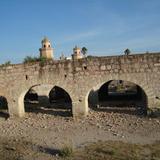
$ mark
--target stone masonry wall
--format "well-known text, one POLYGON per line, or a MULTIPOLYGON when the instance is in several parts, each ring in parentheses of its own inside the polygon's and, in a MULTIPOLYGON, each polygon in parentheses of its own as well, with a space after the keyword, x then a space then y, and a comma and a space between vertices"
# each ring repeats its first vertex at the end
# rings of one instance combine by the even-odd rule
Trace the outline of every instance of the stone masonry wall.
POLYGON ((143 89, 147 96, 148 100, 148 107, 151 108, 160 107, 160 100, 155 97, 160 97, 160 53, 153 53, 151 54, 144 54, 115 56, 101 57, 90 57, 73 61, 69 60, 59 61, 49 61, 45 63, 40 62, 35 63, 21 64, 12 65, 4 67, 0 66, 0 96, 3 96, 7 98, 9 109, 9 114, 11 115, 24 116, 24 97, 28 90, 33 86, 44 84, 50 85, 54 87, 55 85, 60 87, 67 91, 70 96, 72 100, 73 110, 73 116, 87 115, 88 111, 88 96, 89 92, 93 89, 98 89, 101 85, 110 80, 123 80, 127 81, 132 82, 138 85, 143 89))

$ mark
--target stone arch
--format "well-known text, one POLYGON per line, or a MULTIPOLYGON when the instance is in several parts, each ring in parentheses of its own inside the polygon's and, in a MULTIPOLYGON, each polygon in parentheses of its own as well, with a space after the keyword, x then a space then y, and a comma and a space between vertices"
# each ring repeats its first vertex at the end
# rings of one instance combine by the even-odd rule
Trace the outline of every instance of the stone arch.
MULTIPOLYGON (((117 80, 128 81, 135 84, 141 88, 146 97, 146 109, 150 108, 151 107, 150 105, 154 103, 153 100, 153 94, 152 90, 143 80, 138 82, 139 81, 134 78, 132 80, 132 77, 122 78, 124 77, 119 78, 121 77, 117 77, 112 79, 110 78, 103 78, 102 77, 101 82, 97 83, 96 84, 92 83, 93 87, 88 88, 87 93, 85 96, 85 103, 84 110, 87 112, 85 113, 87 116, 89 109, 89 104, 88 102, 89 96, 93 90, 94 91, 95 91, 99 89, 100 87, 101 86, 106 83, 113 80, 117 80)), ((95 105, 96 105, 99 103, 97 102, 95 105)))
POLYGON ((25 111, 24 100, 25 96, 29 90, 28 88, 27 90, 26 90, 22 92, 21 93, 19 97, 18 98, 18 105, 16 109, 14 114, 18 115, 19 117, 23 117, 25 115, 25 111))
POLYGON ((7 98, 4 96, 0 95, 0 117, 8 118, 9 116, 8 110, 9 111, 7 98))
MULTIPOLYGON (((17 116, 22 117, 25 115, 25 111, 24 100, 25 96, 32 87, 36 87, 41 85, 42 84, 36 84, 38 85, 33 85, 30 87, 24 87, 26 88, 22 90, 24 91, 21 91, 18 97, 18 104, 16 108, 15 110, 14 108, 15 115, 19 115, 17 116)), ((69 91, 68 93, 68 89, 65 88, 67 87, 62 88, 64 87, 60 87, 67 92, 71 99, 72 99, 72 97, 69 91)), ((54 88, 52 87, 56 85, 52 84, 49 84, 43 83, 42 85, 48 85, 53 86, 50 88, 54 88)), ((49 92, 48 90, 46 94, 47 94, 48 96, 49 92)), ((57 84, 56 86, 58 86, 57 84)))
POLYGON ((58 86, 54 86, 51 90, 49 94, 49 97, 51 104, 52 102, 58 100, 56 101, 61 101, 67 103, 72 103, 72 101, 70 95, 62 88, 58 86))
POLYGON ((101 86, 98 91, 98 97, 99 101, 105 101, 105 99, 110 99, 110 98, 114 99, 114 94, 115 96, 115 97, 120 95, 120 97, 117 97, 121 100, 127 96, 129 98, 139 98, 138 95, 141 97, 142 95, 139 93, 142 91, 144 92, 142 88, 138 85, 131 82, 119 80, 112 80, 107 82, 102 85, 101 86), (131 94, 125 94, 129 92, 131 94))
POLYGON ((38 85, 34 86, 32 86, 27 92, 24 97, 24 103, 23 101, 24 105, 24 108, 25 112, 31 112, 35 111, 35 110, 39 105, 38 97, 39 97, 38 93, 36 89, 37 86, 40 86, 38 85))
POLYGON ((56 85, 50 90, 49 94, 49 98, 50 106, 55 109, 59 110, 59 111, 64 113, 64 116, 66 112, 66 115, 71 116, 72 114, 72 99, 69 93, 64 89, 63 88, 56 85))
POLYGON ((131 82, 119 80, 113 80, 105 83, 99 88, 98 93, 98 107, 102 109, 109 109, 109 107, 112 111, 116 111, 128 113, 134 114, 133 113, 146 115, 147 111, 147 102, 148 100, 146 94, 142 88, 138 85, 131 82))
POLYGON ((32 88, 30 89, 29 90, 26 94, 24 98, 24 100, 30 102, 34 101, 38 101, 38 95, 36 91, 32 88))
POLYGON ((97 84, 93 87, 89 88, 88 87, 87 94, 85 96, 85 101, 84 99, 85 103, 84 107, 85 113, 85 115, 87 115, 90 107, 89 108, 90 103, 89 100, 90 102, 89 97, 90 99, 92 95, 94 100, 95 100, 94 104, 91 105, 97 105, 98 103, 98 99, 96 98, 94 98, 99 96, 95 95, 97 96, 93 96, 96 94, 94 93, 98 94, 95 92, 96 91, 97 91, 101 85, 101 83, 97 84))

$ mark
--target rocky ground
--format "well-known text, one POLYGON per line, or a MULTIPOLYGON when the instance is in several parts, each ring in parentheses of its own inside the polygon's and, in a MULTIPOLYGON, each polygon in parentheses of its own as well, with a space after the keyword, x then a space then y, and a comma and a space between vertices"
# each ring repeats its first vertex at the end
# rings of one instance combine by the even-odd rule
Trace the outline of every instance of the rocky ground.
POLYGON ((73 118, 66 115, 69 114, 64 114, 63 110, 56 111, 53 109, 49 109, 43 108, 43 112, 28 112, 24 118, 10 118, 6 119, 3 117, 0 118, 0 134, 1 146, 0 155, 5 155, 4 160, 7 155, 9 156, 5 159, 9 159, 10 153, 11 151, 16 153, 19 159, 38 159, 36 160, 44 159, 42 160, 56 159, 58 158, 56 152, 57 150, 66 145, 72 146, 74 148, 89 144, 93 142, 102 141, 120 141, 130 143, 134 143, 147 144, 152 143, 156 141, 160 141, 160 118, 151 118, 135 115, 133 111, 128 111, 124 112, 119 110, 115 112, 103 110, 96 111, 92 110, 90 111, 88 116, 84 119, 77 119, 73 120, 73 118), (20 150, 17 154, 17 146, 21 146, 20 150))

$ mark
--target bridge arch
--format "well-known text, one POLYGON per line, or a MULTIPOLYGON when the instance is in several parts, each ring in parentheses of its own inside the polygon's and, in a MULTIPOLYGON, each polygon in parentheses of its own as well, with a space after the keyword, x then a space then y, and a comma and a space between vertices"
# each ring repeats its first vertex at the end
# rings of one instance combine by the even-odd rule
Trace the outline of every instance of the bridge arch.
POLYGON ((72 103, 72 100, 69 94, 62 88, 58 86, 55 86, 50 90, 49 95, 49 99, 50 103, 53 103, 59 101, 67 103, 72 103))
POLYGON ((9 106, 10 98, 8 91, 8 88, 4 87, 5 86, 0 85, 0 117, 2 117, 6 119, 9 117, 10 109, 10 104, 9 106))
POLYGON ((4 94, 0 94, 0 117, 7 118, 9 117, 9 111, 7 98, 4 96, 2 95, 4 94))
POLYGON ((143 115, 147 113, 147 98, 146 94, 142 88, 138 85, 127 81, 117 80, 111 80, 113 81, 109 81, 103 84, 96 90, 92 90, 89 95, 88 97, 88 101, 89 107, 95 110, 108 110, 128 113, 132 113, 143 114, 143 115))
MULTIPOLYGON (((110 82, 114 80, 118 81, 119 80, 123 81, 127 82, 126 81, 131 83, 134 84, 140 88, 144 95, 145 99, 144 106, 145 104, 146 112, 148 108, 152 107, 151 105, 155 102, 153 102, 154 100, 152 88, 147 85, 142 79, 142 81, 138 81, 136 78, 128 77, 127 78, 119 77, 115 78, 116 77, 112 78, 107 78, 105 81, 103 77, 101 81, 100 79, 100 82, 97 83, 97 82, 92 83, 93 87, 88 87, 87 91, 85 92, 87 93, 84 98, 85 98, 84 101, 85 101, 84 105, 84 109, 83 110, 87 113, 85 113, 87 116, 89 109, 89 100, 90 102, 89 98, 90 94, 97 94, 93 96, 98 97, 98 90, 105 84, 110 82)), ((94 104, 97 105, 99 100, 98 98, 94 98, 95 101, 94 104)))
MULTIPOLYGON (((68 90, 65 86, 61 85, 61 87, 57 87, 59 86, 54 84, 50 84, 42 83, 44 84, 39 84, 33 85, 30 87, 28 87, 24 89, 17 95, 19 95, 18 98, 18 104, 16 110, 16 114, 17 114, 21 117, 22 117, 26 114, 25 113, 26 108, 25 110, 24 100, 26 96, 30 90, 34 90, 34 91, 38 96, 38 101, 40 105, 41 103, 39 102, 44 101, 43 105, 51 105, 49 104, 51 103, 46 103, 46 102, 44 98, 45 97, 49 98, 48 99, 48 102, 49 102, 49 99, 50 93, 55 86, 58 88, 60 88, 62 92, 63 91, 68 96, 71 104, 71 114, 69 115, 72 115, 72 95, 69 89, 68 90), (45 90, 44 87, 47 86, 47 87, 45 90), (42 98, 44 99, 39 99, 41 98, 44 97, 42 98), (43 88, 40 87, 43 86, 43 88)), ((62 114, 61 114, 59 115, 64 115, 62 114)))

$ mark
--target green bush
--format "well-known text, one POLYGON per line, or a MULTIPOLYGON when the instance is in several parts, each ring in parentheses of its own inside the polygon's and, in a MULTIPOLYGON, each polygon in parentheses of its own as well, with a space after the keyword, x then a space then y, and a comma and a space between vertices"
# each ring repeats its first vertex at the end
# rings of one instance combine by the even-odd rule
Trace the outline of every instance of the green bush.
POLYGON ((6 61, 6 62, 0 65, 0 66, 4 67, 2 66, 7 66, 11 65, 11 61, 6 61))
POLYGON ((38 61, 38 58, 36 57, 26 56, 24 59, 23 63, 36 62, 38 61))
POLYGON ((44 57, 36 57, 26 56, 24 59, 23 63, 37 62, 41 62, 43 65, 44 61, 45 63, 47 59, 44 57))
POLYGON ((11 61, 8 61, 3 64, 5 65, 10 65, 11 63, 11 61))
POLYGON ((45 57, 39 57, 38 61, 39 61, 41 66, 45 66, 44 65, 47 60, 45 57))
POLYGON ((62 147, 62 149, 60 151, 59 155, 64 158, 71 157, 73 154, 73 148, 70 146, 66 146, 62 147))

